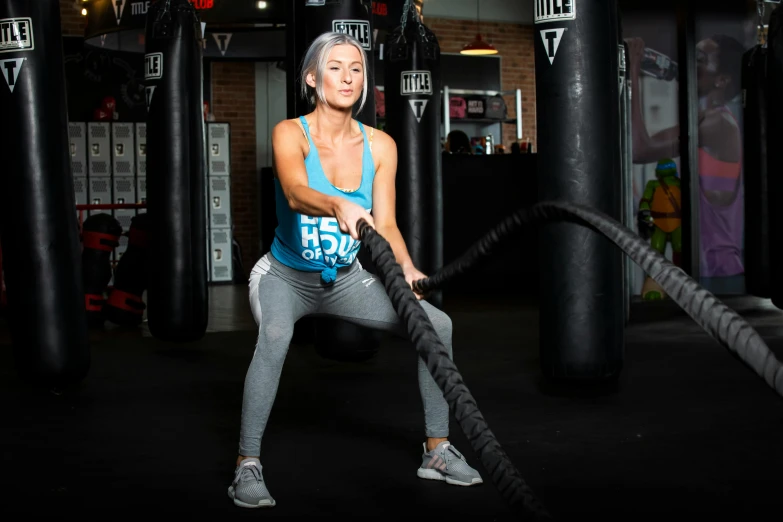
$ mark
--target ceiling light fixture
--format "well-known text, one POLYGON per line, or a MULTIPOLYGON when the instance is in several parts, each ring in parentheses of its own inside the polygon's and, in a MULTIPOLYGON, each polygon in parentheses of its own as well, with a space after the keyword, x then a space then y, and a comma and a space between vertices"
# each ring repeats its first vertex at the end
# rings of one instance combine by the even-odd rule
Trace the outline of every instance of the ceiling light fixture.
POLYGON ((479 0, 477 0, 477 34, 475 39, 468 44, 466 44, 460 52, 461 54, 470 55, 492 55, 498 53, 497 49, 489 43, 484 41, 480 33, 479 0))

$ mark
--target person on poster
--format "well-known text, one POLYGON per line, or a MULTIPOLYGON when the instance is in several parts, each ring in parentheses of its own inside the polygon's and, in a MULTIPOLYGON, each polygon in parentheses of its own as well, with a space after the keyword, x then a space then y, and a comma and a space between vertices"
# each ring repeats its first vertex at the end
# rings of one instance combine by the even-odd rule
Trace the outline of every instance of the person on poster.
MULTIPOLYGON (((701 237, 700 276, 704 278, 739 276, 744 273, 742 253, 743 247, 743 221, 744 215, 742 185, 742 139, 740 125, 728 106, 741 90, 741 63, 744 47, 736 39, 723 35, 714 35, 697 43, 697 87, 699 98, 698 137, 698 171, 700 183, 699 198, 700 233, 701 237)), ((632 120, 633 162, 637 164, 654 163, 665 157, 679 157, 679 124, 650 136, 646 129, 641 103, 641 96, 635 94, 632 98, 632 120)), ((633 93, 639 93, 642 64, 645 53, 645 43, 639 38, 628 38, 630 70, 633 93)))

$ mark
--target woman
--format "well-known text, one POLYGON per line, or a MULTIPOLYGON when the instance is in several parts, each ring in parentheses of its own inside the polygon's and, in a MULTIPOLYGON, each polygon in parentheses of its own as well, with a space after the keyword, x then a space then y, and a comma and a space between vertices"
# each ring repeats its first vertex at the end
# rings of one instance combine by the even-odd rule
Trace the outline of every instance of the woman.
MULTIPOLYGON (((727 105, 740 91, 740 64, 744 49, 740 43, 728 36, 716 35, 697 43, 697 89, 699 97, 698 142, 698 168, 700 184, 700 203, 699 207, 701 244, 700 273, 701 278, 740 276, 744 271, 742 258, 743 242, 743 201, 741 171, 742 140, 740 126, 727 105)), ((679 155, 679 124, 649 137, 643 119, 639 91, 639 79, 644 42, 638 38, 628 39, 633 96, 632 117, 634 163, 653 163, 664 157, 675 157, 679 155)))
MULTIPOLYGON (((339 33, 324 33, 313 42, 305 55, 302 70, 302 93, 315 106, 312 113, 279 123, 272 132, 278 226, 270 253, 262 257, 252 270, 249 283, 251 307, 259 329, 257 346, 245 380, 239 449, 234 479, 228 491, 237 506, 253 508, 276 505, 262 477, 262 467, 259 460, 261 439, 272 407, 295 322, 306 315, 329 315, 367 327, 405 334, 405 330, 381 284, 372 284, 374 278, 355 260, 360 246, 356 223, 363 218, 388 240, 409 284, 426 276, 414 267, 395 219, 396 144, 385 132, 366 127, 352 118, 352 109, 360 97, 362 107, 367 97, 366 57, 358 41, 339 33)), ((482 483, 479 474, 466 463, 464 457, 448 442, 449 407, 421 358, 417 357, 419 385, 424 407, 426 443, 418 477, 467 486, 482 483)), ((451 319, 424 300, 422 304, 451 358, 451 319)))

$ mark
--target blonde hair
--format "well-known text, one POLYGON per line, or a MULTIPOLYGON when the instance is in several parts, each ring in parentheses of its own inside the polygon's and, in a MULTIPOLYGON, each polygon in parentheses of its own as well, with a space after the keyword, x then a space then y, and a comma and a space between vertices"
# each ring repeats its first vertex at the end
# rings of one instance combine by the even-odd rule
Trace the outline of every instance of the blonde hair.
POLYGON ((366 54, 360 43, 354 38, 346 34, 335 32, 326 32, 317 37, 312 43, 304 56, 300 79, 302 96, 310 101, 312 105, 316 105, 316 99, 328 106, 323 89, 323 78, 329 55, 333 47, 344 44, 352 45, 359 50, 362 60, 362 67, 364 80, 361 101, 357 112, 361 111, 366 101, 368 85, 367 70, 367 59, 366 54), (311 73, 314 75, 316 84, 314 91, 306 82, 307 75, 311 73))

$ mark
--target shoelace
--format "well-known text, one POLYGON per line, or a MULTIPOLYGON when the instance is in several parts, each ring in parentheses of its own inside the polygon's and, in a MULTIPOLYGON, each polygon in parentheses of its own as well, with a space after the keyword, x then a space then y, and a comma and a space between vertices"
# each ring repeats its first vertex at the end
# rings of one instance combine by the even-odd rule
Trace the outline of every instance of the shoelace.
MULTIPOLYGON (((444 453, 448 454, 450 452, 457 456, 459 459, 465 461, 465 460, 463 456, 455 447, 450 445, 444 453)), ((450 459, 446 459, 447 464, 448 466, 449 460, 450 459)))
POLYGON ((238 483, 243 481, 246 479, 254 479, 259 482, 263 482, 260 469, 255 465, 243 465, 241 471, 237 481, 238 483), (248 478, 247 474, 252 475, 248 478))

